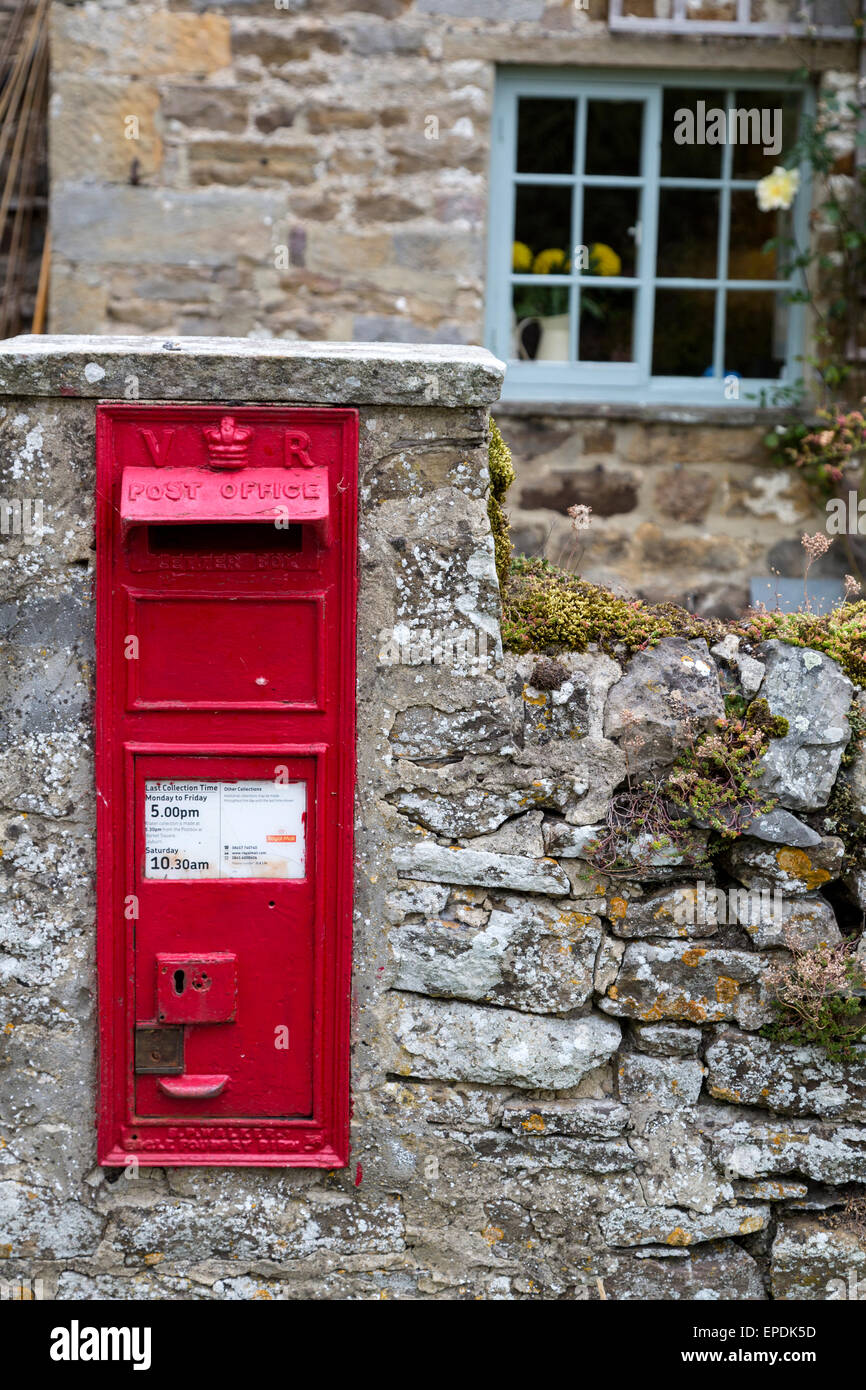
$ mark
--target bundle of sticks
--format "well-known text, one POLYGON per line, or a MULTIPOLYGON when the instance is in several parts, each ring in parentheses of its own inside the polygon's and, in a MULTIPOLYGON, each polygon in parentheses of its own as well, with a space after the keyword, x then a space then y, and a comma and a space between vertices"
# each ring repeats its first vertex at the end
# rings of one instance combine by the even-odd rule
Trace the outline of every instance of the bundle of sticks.
POLYGON ((50 0, 6 0, 7 27, 0 38, 0 279, 0 337, 7 337, 22 331, 44 332, 50 259, 50 238, 47 221, 47 109, 49 76, 48 15, 50 0), (33 286, 37 257, 39 261, 38 282, 33 286))

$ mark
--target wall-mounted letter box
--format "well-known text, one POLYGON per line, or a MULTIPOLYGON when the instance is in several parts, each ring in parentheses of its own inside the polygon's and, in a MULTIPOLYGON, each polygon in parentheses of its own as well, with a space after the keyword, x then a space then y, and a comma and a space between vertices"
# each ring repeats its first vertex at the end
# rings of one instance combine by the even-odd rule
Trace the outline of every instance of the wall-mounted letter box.
POLYGON ((97 428, 97 798, 101 1076, 99 1155, 102 1164, 201 1165, 231 1164, 337 1166, 347 1163, 356 577, 357 417, 350 409, 134 405, 99 406, 97 428))

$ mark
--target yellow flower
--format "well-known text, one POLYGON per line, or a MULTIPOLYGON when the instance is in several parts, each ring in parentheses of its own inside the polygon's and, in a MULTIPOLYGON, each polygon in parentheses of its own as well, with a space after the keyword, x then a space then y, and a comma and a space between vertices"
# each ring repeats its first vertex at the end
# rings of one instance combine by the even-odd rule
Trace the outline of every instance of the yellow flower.
POLYGON ((800 180, 799 170, 788 170, 781 166, 776 166, 772 172, 757 183, 756 194, 759 209, 764 212, 780 209, 784 210, 789 209, 799 188, 800 180))
POLYGON ((604 276, 618 276, 621 272, 621 259, 611 247, 603 243, 593 243, 589 249, 589 262, 592 273, 604 276))
POLYGON ((567 272, 567 259, 566 254, 562 249, 553 248, 542 251, 536 255, 532 265, 532 271, 536 274, 558 274, 567 272))
POLYGON ((513 244, 512 257, 512 268, 515 273, 528 273, 532 270, 533 255, 529 246, 516 240, 513 244))

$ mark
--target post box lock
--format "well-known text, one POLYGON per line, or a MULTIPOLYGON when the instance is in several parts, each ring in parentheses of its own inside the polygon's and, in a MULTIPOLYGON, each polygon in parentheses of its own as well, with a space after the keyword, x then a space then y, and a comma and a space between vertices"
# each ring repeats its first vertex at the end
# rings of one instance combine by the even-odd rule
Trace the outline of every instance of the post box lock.
POLYGON ((343 1166, 348 1160, 348 1084, 356 631, 357 412, 350 410, 225 405, 100 405, 97 409, 97 799, 101 1069, 100 1163, 123 1166, 129 1153, 152 1165, 343 1166))
POLYGON ((179 1024, 213 1024, 234 1022, 237 1003, 237 960, 233 953, 215 953, 191 955, 158 953, 156 958, 157 980, 157 1017, 160 1023, 179 1024))

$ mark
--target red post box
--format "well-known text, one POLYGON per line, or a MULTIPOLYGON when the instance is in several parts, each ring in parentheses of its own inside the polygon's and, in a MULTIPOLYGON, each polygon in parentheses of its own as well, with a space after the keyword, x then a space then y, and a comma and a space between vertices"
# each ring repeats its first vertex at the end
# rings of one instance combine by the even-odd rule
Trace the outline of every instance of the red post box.
POLYGON ((339 1166, 348 1161, 348 1076, 354 745, 357 468, 357 415, 353 410, 252 407, 105 405, 97 410, 97 805, 101 1090, 98 1156, 102 1164, 200 1165, 339 1166))

